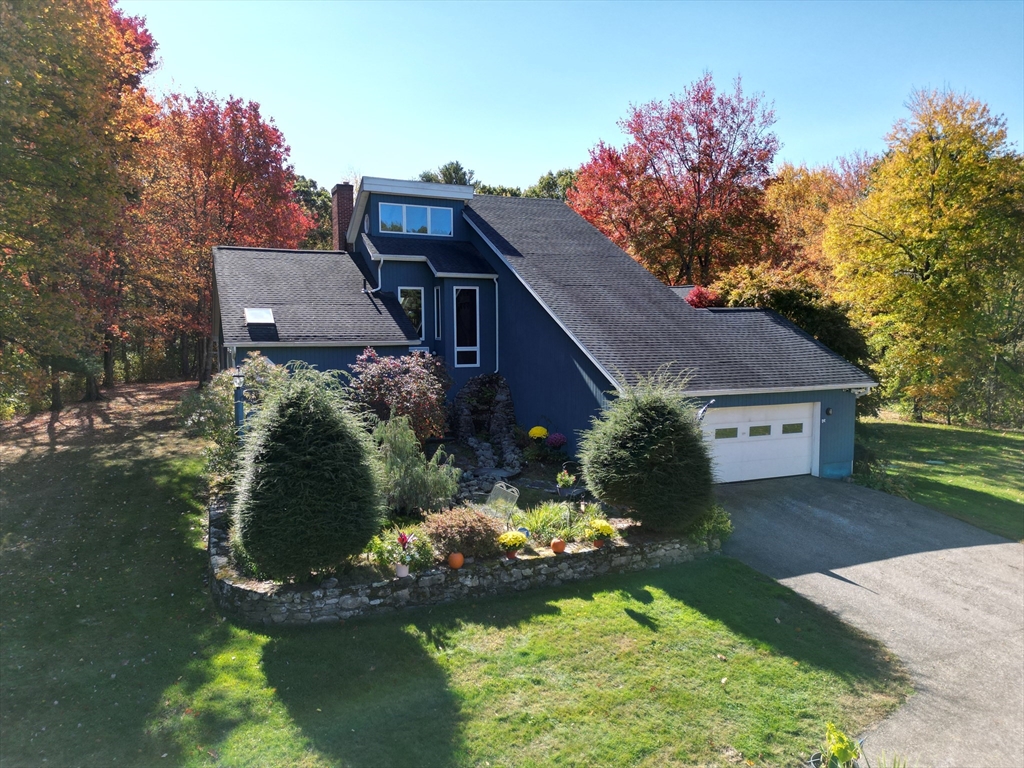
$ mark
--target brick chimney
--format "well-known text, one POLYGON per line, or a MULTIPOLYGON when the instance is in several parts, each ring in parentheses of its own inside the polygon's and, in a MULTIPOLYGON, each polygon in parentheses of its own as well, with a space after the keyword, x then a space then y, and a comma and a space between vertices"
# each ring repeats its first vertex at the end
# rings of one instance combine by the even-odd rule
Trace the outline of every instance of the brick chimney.
POLYGON ((334 185, 332 192, 332 249, 339 251, 347 250, 346 234, 352 218, 354 199, 354 189, 352 184, 348 183, 334 185))

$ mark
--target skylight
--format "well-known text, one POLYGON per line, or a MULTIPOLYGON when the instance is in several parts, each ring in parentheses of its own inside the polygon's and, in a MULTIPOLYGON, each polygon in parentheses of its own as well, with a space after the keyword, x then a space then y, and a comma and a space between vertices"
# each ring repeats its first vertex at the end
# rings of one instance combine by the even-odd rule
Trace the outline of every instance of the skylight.
POLYGON ((246 325, 255 324, 275 324, 275 321, 272 309, 268 308, 245 308, 244 313, 246 325))

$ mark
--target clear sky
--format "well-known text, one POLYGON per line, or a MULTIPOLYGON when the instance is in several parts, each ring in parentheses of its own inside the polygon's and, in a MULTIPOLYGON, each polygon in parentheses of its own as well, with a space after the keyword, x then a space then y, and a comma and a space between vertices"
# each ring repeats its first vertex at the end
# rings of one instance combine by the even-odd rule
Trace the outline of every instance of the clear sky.
POLYGON ((759 91, 774 105, 782 148, 776 159, 816 165, 856 151, 879 152, 914 88, 948 88, 971 93, 1007 119, 1011 142, 1024 150, 1024 0, 993 2, 628 2, 504 3, 200 2, 121 0, 123 10, 146 17, 163 63, 148 83, 157 94, 201 91, 257 101, 285 134, 296 171, 327 187, 354 174, 408 179, 450 160, 459 160, 486 183, 528 186, 546 171, 582 164, 599 139, 620 146, 625 139, 616 125, 632 104, 665 99, 710 70, 722 89, 740 74, 746 94, 759 91))

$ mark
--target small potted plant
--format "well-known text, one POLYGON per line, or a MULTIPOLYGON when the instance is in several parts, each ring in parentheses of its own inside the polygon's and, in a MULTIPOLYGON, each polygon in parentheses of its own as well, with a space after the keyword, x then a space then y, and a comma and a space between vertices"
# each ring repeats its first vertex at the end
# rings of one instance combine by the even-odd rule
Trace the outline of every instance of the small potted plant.
POLYGON ((395 529, 382 533, 371 542, 370 550, 379 566, 393 566, 399 578, 408 576, 411 568, 420 569, 428 567, 434 563, 434 553, 429 541, 425 539, 421 540, 416 535, 395 529))
POLYGON ((573 486, 577 480, 576 476, 564 469, 556 475, 556 481, 558 489, 558 495, 561 497, 569 496, 573 486))
POLYGON ((860 755, 860 749, 858 743, 836 728, 835 724, 830 722, 826 726, 826 742, 821 751, 813 753, 808 763, 815 768, 860 768, 857 759, 860 755))
POLYGON ((606 520, 598 518, 594 518, 588 522, 587 527, 584 533, 585 538, 591 540, 595 548, 602 548, 606 542, 612 539, 615 533, 614 529, 610 523, 606 520))
POLYGON ((525 546, 527 542, 527 537, 519 531, 507 531, 498 537, 498 544, 506 553, 507 559, 515 559, 517 551, 525 546))

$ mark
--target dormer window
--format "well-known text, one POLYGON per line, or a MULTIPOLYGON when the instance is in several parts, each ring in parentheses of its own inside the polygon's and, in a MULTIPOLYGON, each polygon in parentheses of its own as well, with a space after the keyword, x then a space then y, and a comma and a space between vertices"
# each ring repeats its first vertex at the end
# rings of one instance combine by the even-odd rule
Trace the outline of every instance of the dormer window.
POLYGON ((380 203, 379 208, 380 219, 379 226, 381 233, 400 233, 439 236, 453 236, 453 212, 451 208, 387 203, 380 203))

